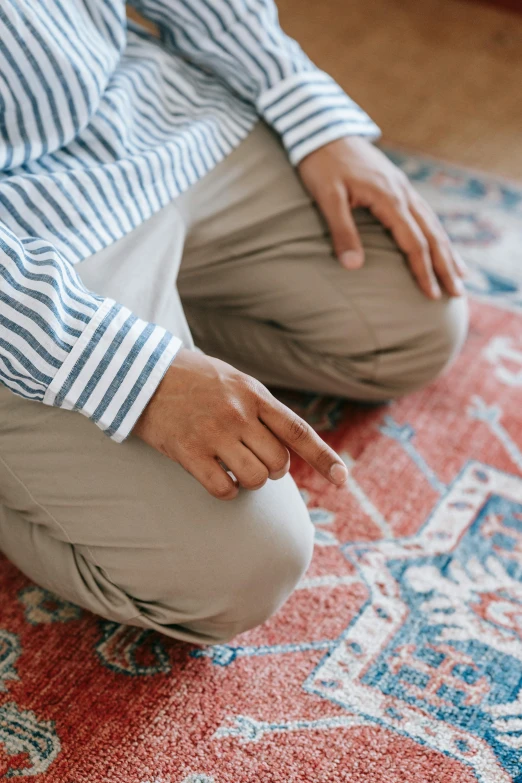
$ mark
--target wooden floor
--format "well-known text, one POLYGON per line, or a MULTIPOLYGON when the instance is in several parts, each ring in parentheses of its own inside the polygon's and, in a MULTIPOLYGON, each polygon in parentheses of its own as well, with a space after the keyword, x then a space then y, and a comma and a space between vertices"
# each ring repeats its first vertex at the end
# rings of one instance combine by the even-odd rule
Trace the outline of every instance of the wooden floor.
POLYGON ((384 131, 384 142, 428 153, 451 161, 522 180, 522 15, 465 0, 278 0, 281 22, 285 30, 298 40, 315 62, 334 76, 352 97, 367 110, 384 131))

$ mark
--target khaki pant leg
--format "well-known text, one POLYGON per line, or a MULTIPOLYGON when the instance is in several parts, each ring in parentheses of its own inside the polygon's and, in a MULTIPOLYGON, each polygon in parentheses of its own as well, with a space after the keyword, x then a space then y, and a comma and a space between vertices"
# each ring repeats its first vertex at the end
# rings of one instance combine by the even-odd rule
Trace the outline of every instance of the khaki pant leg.
MULTIPOLYGON (((175 638, 202 643, 223 642, 269 618, 288 597, 310 562, 313 546, 313 528, 305 506, 291 477, 270 482, 256 492, 241 491, 231 503, 216 500, 182 468, 131 435, 122 445, 112 442, 90 421, 76 412, 61 410, 20 398, 0 385, 0 548, 26 575, 45 588, 107 619, 158 630, 175 638)), ((87 286, 130 307, 138 315, 161 324, 182 337, 186 347, 194 348, 175 285, 186 230, 174 202, 119 242, 83 262, 78 269, 87 286)))
POLYGON ((365 251, 365 264, 361 270, 347 271, 335 259, 326 224, 301 184, 276 136, 261 122, 247 139, 216 169, 180 198, 178 207, 187 225, 187 236, 177 285, 194 339, 206 353, 220 357, 267 384, 368 400, 382 400, 409 392, 431 381, 449 364, 461 347, 467 331, 467 307, 465 299, 428 300, 416 285, 405 259, 388 231, 365 209, 353 210, 365 251))
POLYGON ((2 386, 0 398, 0 550, 30 578, 43 587, 109 620, 155 629, 178 639, 202 643, 222 642, 265 621, 283 604, 308 566, 313 551, 313 525, 293 480, 288 476, 253 492, 243 490, 229 503, 215 499, 182 468, 132 435, 120 445, 111 441, 87 419, 74 412, 48 408, 39 403, 18 398, 2 386))

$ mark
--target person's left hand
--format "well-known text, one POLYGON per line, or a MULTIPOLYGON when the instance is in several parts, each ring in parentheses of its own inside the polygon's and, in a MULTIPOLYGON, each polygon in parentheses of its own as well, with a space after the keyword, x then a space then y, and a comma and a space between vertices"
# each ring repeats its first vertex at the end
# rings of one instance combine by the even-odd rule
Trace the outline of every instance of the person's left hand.
POLYGON ((465 265, 450 244, 450 240, 432 209, 410 184, 406 176, 379 150, 369 141, 360 137, 345 137, 325 145, 307 156, 298 164, 298 171, 305 186, 318 205, 329 226, 335 252, 341 264, 348 269, 358 269, 364 264, 364 252, 351 211, 354 207, 366 207, 391 232, 398 246, 407 256, 411 270, 421 289, 429 297, 437 300, 441 295, 441 285, 451 296, 461 296, 465 290, 461 279, 465 274, 465 265))

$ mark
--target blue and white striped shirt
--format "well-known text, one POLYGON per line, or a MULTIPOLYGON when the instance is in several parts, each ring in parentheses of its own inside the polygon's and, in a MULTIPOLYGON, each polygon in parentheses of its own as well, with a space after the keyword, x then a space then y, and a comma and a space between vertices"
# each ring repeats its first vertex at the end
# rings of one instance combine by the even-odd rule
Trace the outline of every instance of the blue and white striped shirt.
POLYGON ((126 19, 125 0, 0 0, 0 381, 18 395, 85 414, 117 442, 125 439, 182 343, 160 326, 137 319, 128 309, 83 287, 74 265, 121 238, 202 177, 238 145, 260 116, 278 132, 293 164, 326 143, 346 135, 378 136, 378 128, 329 76, 315 67, 295 42, 282 32, 273 0, 132 0, 132 6, 159 26, 160 40, 126 19))

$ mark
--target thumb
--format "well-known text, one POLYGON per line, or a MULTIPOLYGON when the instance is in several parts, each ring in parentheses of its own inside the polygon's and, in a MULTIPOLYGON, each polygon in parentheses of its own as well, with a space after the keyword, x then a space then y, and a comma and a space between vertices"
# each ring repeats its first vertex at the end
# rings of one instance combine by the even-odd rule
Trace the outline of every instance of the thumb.
POLYGON ((360 268, 364 262, 364 253, 361 241, 349 206, 348 195, 344 188, 336 191, 331 195, 317 199, 318 205, 329 227, 335 253, 342 266, 351 270, 360 268))

